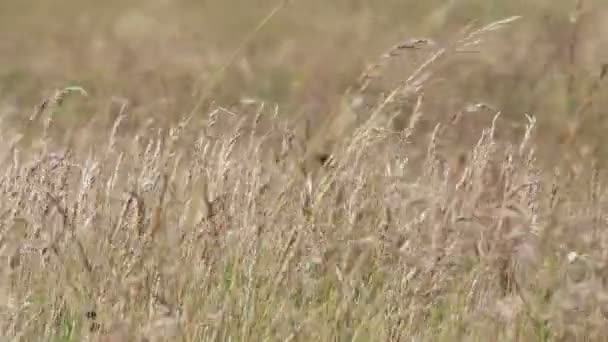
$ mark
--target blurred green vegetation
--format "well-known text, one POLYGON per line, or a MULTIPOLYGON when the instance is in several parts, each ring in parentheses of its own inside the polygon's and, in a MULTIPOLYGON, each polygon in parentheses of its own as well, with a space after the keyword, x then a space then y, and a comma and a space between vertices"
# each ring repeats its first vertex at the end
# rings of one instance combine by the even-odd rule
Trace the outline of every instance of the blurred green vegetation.
MULTIPOLYGON (((425 37, 444 45, 458 38, 457 33, 468 25, 483 26, 491 21, 522 14, 522 19, 506 30, 489 34, 476 52, 454 55, 438 65, 425 90, 425 115, 430 119, 447 118, 471 103, 483 102, 503 111, 511 126, 521 128, 527 113, 536 116, 543 127, 540 131, 553 152, 555 142, 575 142, 577 152, 603 154, 605 88, 599 84, 594 91, 589 90, 599 78, 603 63, 608 62, 608 6, 601 0, 573 1, 508 1, 452 0, 444 1, 386 0, 373 2, 356 0, 320 1, 235 0, 179 1, 153 0, 124 2, 115 0, 102 2, 66 0, 51 3, 39 0, 11 0, 0 3, 0 109, 17 122, 30 114, 25 112, 55 89, 71 84, 83 86, 92 96, 65 123, 76 125, 95 116, 105 115, 111 98, 127 99, 138 116, 168 121, 190 111, 202 96, 216 104, 234 106, 244 99, 255 99, 280 106, 282 114, 306 117, 317 126, 338 114, 342 97, 369 63, 373 63, 390 47, 407 39, 425 37), (247 42, 254 29, 272 10, 279 8, 278 12, 247 42)), ((407 52, 391 61, 369 90, 372 101, 409 75, 430 52, 407 52)))

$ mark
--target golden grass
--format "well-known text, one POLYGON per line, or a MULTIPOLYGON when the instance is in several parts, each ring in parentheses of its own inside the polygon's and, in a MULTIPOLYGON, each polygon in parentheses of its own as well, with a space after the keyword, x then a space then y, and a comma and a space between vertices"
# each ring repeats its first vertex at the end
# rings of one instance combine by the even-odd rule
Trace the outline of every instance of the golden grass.
MULTIPOLYGON (((564 63, 569 66, 558 82, 531 70, 518 70, 519 62, 499 59, 518 47, 501 48, 510 33, 531 24, 517 15, 460 26, 446 38, 412 38, 397 44, 349 82, 335 79, 323 105, 309 106, 306 91, 271 100, 243 95, 243 87, 231 83, 233 69, 261 82, 281 80, 257 76, 255 69, 271 71, 272 56, 248 51, 267 26, 291 8, 313 9, 295 1, 278 3, 251 37, 231 47, 215 72, 186 66, 191 52, 172 56, 181 67, 158 64, 148 53, 153 44, 135 39, 142 50, 109 51, 99 69, 125 74, 86 74, 77 85, 54 87, 54 76, 45 74, 50 88, 38 89, 30 73, 14 85, 6 78, 0 81, 8 94, 0 98, 2 105, 0 187, 0 338, 9 341, 561 341, 606 339, 608 300, 606 285, 607 242, 603 164, 599 137, 584 130, 595 123, 606 67, 598 64, 598 74, 588 77, 577 67, 576 46, 582 42, 582 14, 591 3, 578 2, 574 33, 557 45, 567 48, 564 63), (561 90, 576 105, 558 115, 569 124, 553 126, 546 110, 561 90), (158 89, 146 68, 179 74, 158 89), (531 95, 516 103, 508 95, 520 96, 524 85, 531 95), (56 88, 43 102, 29 96, 56 88), (487 84, 483 78, 501 76, 487 84), (540 113, 517 110, 536 108, 540 113), (122 80, 117 90, 109 86, 122 80)), ((54 65, 61 72, 87 71, 86 62, 74 57, 76 66, 54 65)), ((347 2, 338 2, 318 17, 339 18, 347 2)), ((341 61, 327 60, 315 72, 339 67, 341 61)), ((359 4, 354 13, 375 13, 378 8, 359 4)), ((36 65, 30 55, 23 65, 36 65)), ((71 53, 86 53, 75 46, 71 53)), ((66 53, 49 49, 49 55, 66 53)))

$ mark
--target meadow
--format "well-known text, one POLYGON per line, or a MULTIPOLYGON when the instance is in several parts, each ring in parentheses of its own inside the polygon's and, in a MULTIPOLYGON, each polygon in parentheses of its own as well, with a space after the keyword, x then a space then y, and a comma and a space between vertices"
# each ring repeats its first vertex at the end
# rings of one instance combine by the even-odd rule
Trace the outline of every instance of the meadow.
POLYGON ((608 58, 608 7, 603 0, 523 1, 439 0, 332 0, 218 0, 76 1, 4 0, 0 8, 0 341, 537 341, 604 341, 608 335, 608 237, 605 147, 608 58))

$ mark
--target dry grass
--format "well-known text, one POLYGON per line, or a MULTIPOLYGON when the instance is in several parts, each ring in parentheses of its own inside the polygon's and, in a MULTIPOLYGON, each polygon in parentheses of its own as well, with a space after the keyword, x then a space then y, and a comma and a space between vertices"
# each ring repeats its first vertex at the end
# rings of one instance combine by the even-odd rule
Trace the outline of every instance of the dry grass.
MULTIPOLYGON (((309 106, 293 93, 281 107, 256 98, 232 103, 214 88, 226 81, 240 54, 277 15, 291 4, 281 1, 248 39, 239 43, 216 73, 169 82, 168 89, 189 93, 161 98, 144 84, 130 90, 127 99, 115 94, 108 105, 103 77, 89 85, 60 87, 42 101, 18 99, 23 85, 7 90, 6 107, 0 135, 0 333, 3 341, 544 341, 603 340, 608 334, 608 236, 603 208, 606 203, 600 148, 587 147, 602 140, 584 129, 594 122, 606 69, 605 65, 585 84, 576 63, 586 3, 578 1, 574 28, 565 44, 568 69, 561 85, 573 106, 561 116, 568 123, 553 131, 548 116, 528 114, 511 101, 490 104, 466 97, 467 89, 447 90, 442 79, 459 73, 449 69, 464 64, 464 73, 483 74, 484 66, 473 70, 468 56, 484 50, 524 24, 519 16, 467 25, 444 42, 427 38, 408 39, 391 48, 344 89, 335 89, 329 121, 285 111, 309 106), (404 75, 390 71, 401 60, 408 59, 404 75), (561 141, 564 160, 555 160, 556 141, 561 141), (160 109, 182 114, 165 118, 154 116, 160 109), (73 117, 89 111, 100 113, 85 121, 73 117), (216 95, 219 103, 206 103, 216 95)), ((527 108, 553 108, 546 97, 534 103, 523 97, 527 108)), ((531 69, 521 84, 543 83, 531 69)), ((454 77, 453 87, 468 77, 454 77)), ((110 62, 99 67, 113 69, 110 62)))

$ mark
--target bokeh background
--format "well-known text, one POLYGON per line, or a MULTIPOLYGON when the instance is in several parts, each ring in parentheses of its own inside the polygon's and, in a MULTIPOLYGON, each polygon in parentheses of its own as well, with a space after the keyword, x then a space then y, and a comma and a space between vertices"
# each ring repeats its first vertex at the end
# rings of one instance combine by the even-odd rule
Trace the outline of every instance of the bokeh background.
MULTIPOLYGON (((601 0, 512 0, 507 1, 455 0, 440 1, 392 0, 373 1, 347 0, 320 1, 232 0, 61 1, 7 0, 0 4, 0 115, 19 132, 27 135, 32 108, 56 89, 77 84, 87 90, 89 97, 72 100, 55 119, 53 126, 59 138, 86 125, 111 125, 120 103, 129 102, 131 125, 150 121, 163 126, 190 112, 205 116, 213 104, 235 109, 257 101, 279 106, 281 115, 292 116, 295 122, 306 122, 312 135, 329 136, 327 123, 342 114, 347 89, 355 85, 362 72, 393 45, 415 38, 430 38, 439 46, 453 42, 467 25, 478 27, 506 17, 521 15, 521 19, 506 29, 488 34, 474 50, 453 55, 439 62, 425 88, 423 125, 448 119, 472 104, 483 103, 502 112, 501 127, 507 137, 509 130, 521 133, 527 113, 538 118, 539 148, 548 159, 562 158, 565 154, 580 158, 598 157, 600 163, 606 153, 604 133, 607 126, 604 110, 608 97, 601 83, 602 67, 608 60, 608 5, 601 0), (256 27, 274 10, 273 16, 256 31, 256 27)), ((408 76, 433 52, 429 48, 403 53, 387 61, 366 92, 355 99, 373 104, 408 76)), ((469 131, 490 122, 494 114, 482 111, 468 118, 467 124, 454 129, 451 146, 472 136, 469 131)))

